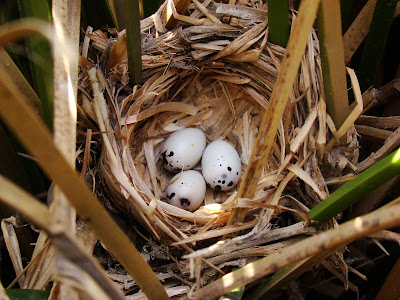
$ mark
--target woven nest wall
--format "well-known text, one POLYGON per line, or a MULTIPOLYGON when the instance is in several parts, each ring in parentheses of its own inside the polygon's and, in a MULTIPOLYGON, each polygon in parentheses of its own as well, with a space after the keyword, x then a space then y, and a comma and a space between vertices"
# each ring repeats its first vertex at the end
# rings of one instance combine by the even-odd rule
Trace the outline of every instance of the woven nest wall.
POLYGON ((84 71, 80 74, 80 131, 85 133, 89 127, 95 132, 103 132, 98 151, 101 155, 94 168, 98 170, 93 190, 100 189, 107 205, 114 214, 128 223, 140 222, 158 243, 151 242, 151 253, 162 253, 169 270, 183 276, 208 267, 208 272, 196 273, 201 285, 207 284, 223 266, 242 266, 252 260, 293 243, 317 230, 298 223, 307 211, 327 196, 330 178, 341 175, 343 171, 357 161, 357 140, 355 132, 348 134, 345 145, 325 152, 325 145, 333 136, 330 130, 332 126, 322 95, 322 79, 317 36, 312 31, 288 104, 267 162, 253 198, 234 201, 239 184, 232 190, 225 192, 207 189, 204 205, 194 213, 169 205, 166 201, 165 189, 172 176, 162 165, 161 148, 164 140, 174 131, 189 127, 199 128, 205 133, 208 143, 220 139, 230 142, 240 155, 243 175, 250 157, 259 128, 260 119, 266 108, 278 74, 285 49, 268 42, 268 25, 266 7, 246 1, 232 10, 230 6, 206 1, 202 5, 196 1, 190 5, 188 16, 174 16, 180 21, 171 32, 165 28, 162 19, 163 5, 155 15, 142 21, 142 45, 143 85, 132 88, 129 84, 125 32, 111 29, 103 31, 88 31, 82 47, 82 65, 98 67, 97 72, 91 75, 84 71), (243 223, 226 226, 233 207, 245 207, 249 210, 243 223), (216 251, 212 246, 228 233, 238 236, 227 240, 216 251), (98 96, 89 83, 98 80, 103 94, 98 96), (197 258, 208 259, 191 264, 197 258), (170 257, 177 264, 172 267, 170 257))

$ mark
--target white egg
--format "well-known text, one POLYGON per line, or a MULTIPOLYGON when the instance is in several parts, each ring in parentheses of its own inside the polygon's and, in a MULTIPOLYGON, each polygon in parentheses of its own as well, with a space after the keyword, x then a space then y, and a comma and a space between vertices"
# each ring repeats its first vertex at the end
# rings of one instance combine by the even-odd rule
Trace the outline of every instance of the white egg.
POLYGON ((169 203, 175 206, 186 210, 193 211, 199 208, 204 200, 206 191, 206 184, 203 177, 199 172, 192 170, 188 170, 175 175, 171 181, 172 183, 168 186, 166 190, 168 203, 169 203))
POLYGON ((193 168, 200 160, 206 145, 206 139, 204 133, 200 129, 194 128, 185 128, 177 131, 168 137, 164 143, 161 152, 163 163, 166 169, 173 172, 178 172, 182 170, 187 170, 193 168))
POLYGON ((206 182, 214 189, 225 191, 234 187, 239 180, 241 173, 241 160, 235 148, 228 142, 222 140, 218 140, 209 144, 204 151, 202 159, 202 173, 206 182))

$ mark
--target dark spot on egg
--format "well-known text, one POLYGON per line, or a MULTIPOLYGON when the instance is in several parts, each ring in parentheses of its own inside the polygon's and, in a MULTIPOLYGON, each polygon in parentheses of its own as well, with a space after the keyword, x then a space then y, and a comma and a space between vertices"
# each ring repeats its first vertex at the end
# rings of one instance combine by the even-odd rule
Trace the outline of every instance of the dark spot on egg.
POLYGON ((186 207, 190 206, 190 201, 186 198, 181 198, 180 200, 181 206, 188 206, 186 207))
POLYGON ((162 153, 162 156, 163 164, 168 165, 168 162, 166 158, 166 151, 162 153))
POLYGON ((219 165, 222 166, 222 164, 219 165))
POLYGON ((216 185, 214 189, 217 191, 220 191, 221 190, 221 186, 220 185, 216 185))
POLYGON ((228 171, 232 171, 232 168, 228 166, 228 168, 227 166, 228 171))
POLYGON ((228 184, 229 188, 231 186, 233 186, 233 182, 231 180, 228 184))
POLYGON ((175 196, 175 193, 171 193, 171 195, 167 196, 170 200, 171 199, 175 196))
POLYGON ((236 172, 237 175, 239 175, 239 172, 236 172))
POLYGON ((218 180, 218 183, 221 183, 221 180, 218 180))
POLYGON ((223 179, 226 179, 227 177, 226 173, 225 175, 224 173, 222 176, 223 179))
POLYGON ((225 180, 224 181, 223 179, 222 184, 225 184, 225 180))
POLYGON ((174 154, 173 150, 172 152, 171 150, 168 156, 168 157, 172 157, 174 154))

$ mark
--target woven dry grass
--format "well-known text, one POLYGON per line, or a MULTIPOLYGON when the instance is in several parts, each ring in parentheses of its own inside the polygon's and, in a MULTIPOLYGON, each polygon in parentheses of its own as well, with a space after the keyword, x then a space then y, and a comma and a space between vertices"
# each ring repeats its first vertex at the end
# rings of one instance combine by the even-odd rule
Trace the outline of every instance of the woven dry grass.
MULTIPOLYGON (((340 147, 335 146, 326 153, 326 146, 333 137, 338 138, 336 130, 327 112, 322 92, 322 80, 318 41, 314 30, 310 36, 290 99, 274 141, 266 141, 273 144, 271 154, 260 178, 253 198, 234 201, 240 182, 235 189, 227 192, 217 192, 208 187, 204 206, 192 213, 169 205, 165 200, 165 189, 171 176, 162 166, 160 151, 164 140, 174 131, 188 127, 195 127, 203 130, 209 142, 219 139, 228 140, 241 156, 243 176, 250 157, 258 131, 261 117, 265 110, 280 68, 285 49, 267 42, 268 26, 266 7, 245 1, 237 6, 193 1, 189 8, 190 16, 174 16, 180 22, 171 32, 165 28, 162 19, 163 5, 155 15, 141 22, 142 41, 143 85, 132 88, 128 84, 128 69, 124 31, 118 32, 112 29, 105 31, 88 29, 81 50, 81 61, 80 88, 79 109, 80 115, 79 130, 81 137, 89 130, 106 133, 101 139, 92 138, 101 144, 100 157, 87 175, 95 191, 101 192, 109 209, 127 224, 138 222, 151 234, 146 247, 148 260, 157 256, 157 270, 160 278, 175 278, 181 282, 180 293, 209 283, 226 266, 243 266, 254 259, 297 242, 305 236, 314 234, 317 230, 294 222, 306 218, 305 213, 329 194, 327 183, 339 182, 345 168, 352 168, 358 159, 358 141, 352 124, 347 128, 340 147), (245 222, 226 225, 230 214, 234 207, 247 208, 245 222), (228 240, 220 247, 214 247, 221 237, 234 234, 238 236, 228 240), (189 281, 190 277, 197 277, 196 285, 189 281), (98 170, 98 175, 93 175, 93 169, 98 170)), ((114 280, 126 283, 126 276, 113 274, 114 280)), ((82 148, 89 152, 88 139, 81 138, 82 148)), ((87 154, 84 163, 85 169, 89 163, 87 154)), ((335 258, 341 261, 339 253, 335 258)))

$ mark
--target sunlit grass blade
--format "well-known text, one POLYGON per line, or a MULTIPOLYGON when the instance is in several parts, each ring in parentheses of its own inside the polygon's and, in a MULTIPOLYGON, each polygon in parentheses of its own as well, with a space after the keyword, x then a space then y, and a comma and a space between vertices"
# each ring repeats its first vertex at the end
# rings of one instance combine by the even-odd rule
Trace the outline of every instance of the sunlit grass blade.
POLYGON ((374 83, 376 76, 379 64, 383 55, 387 39, 393 18, 394 13, 398 2, 397 0, 379 0, 376 4, 372 21, 369 32, 364 45, 359 70, 359 80, 362 92, 366 90, 374 83))
MULTIPOLYGON (((53 64, 51 59, 48 58, 52 56, 51 55, 49 44, 44 38, 36 36, 26 40, 26 48, 29 59, 33 85, 40 99, 41 99, 42 113, 43 118, 47 126, 51 129, 53 126, 53 87, 52 83, 53 77, 53 64)), ((21 17, 33 17, 50 22, 51 20, 51 12, 48 0, 18 0, 18 5, 21 17)))
POLYGON ((268 0, 268 13, 269 31, 268 40, 273 43, 286 47, 289 37, 289 15, 288 0, 268 0))
POLYGON ((332 118, 337 128, 341 128, 340 127, 349 115, 349 107, 347 89, 346 74, 343 43, 341 25, 341 21, 340 0, 322 0, 321 3, 318 18, 318 23, 322 68, 324 83, 324 91, 327 107, 327 111, 332 118))
POLYGON ((141 84, 142 78, 141 46, 140 19, 139 0, 125 0, 125 5, 124 14, 126 22, 127 47, 128 55, 128 68, 130 75, 130 81, 132 85, 141 84))
POLYGON ((395 151, 360 174, 357 177, 346 183, 324 200, 312 209, 310 211, 308 215, 312 220, 319 221, 326 221, 335 216, 350 206, 378 186, 395 176, 400 174, 400 148, 395 151))

